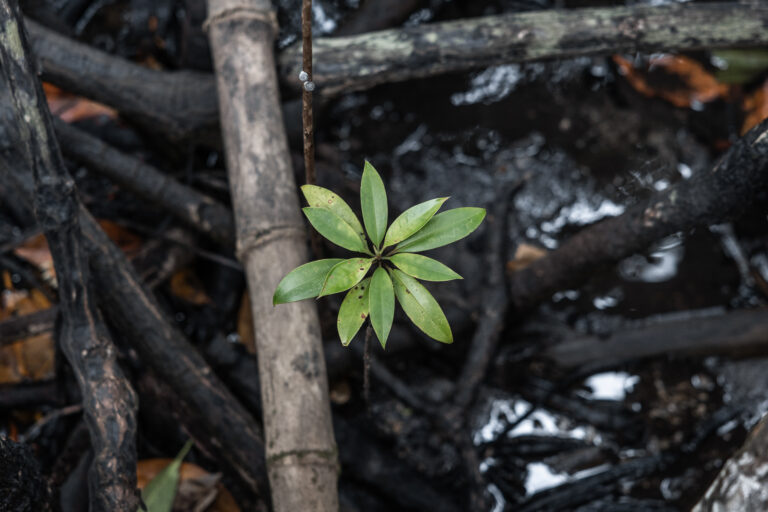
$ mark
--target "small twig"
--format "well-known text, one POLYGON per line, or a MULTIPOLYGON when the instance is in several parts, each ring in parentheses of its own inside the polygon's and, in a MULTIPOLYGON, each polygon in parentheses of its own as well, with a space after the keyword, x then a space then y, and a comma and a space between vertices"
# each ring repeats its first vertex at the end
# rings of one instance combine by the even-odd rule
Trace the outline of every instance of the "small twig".
MULTIPOLYGON (((303 152, 305 168, 305 183, 312 185, 316 185, 314 136, 313 101, 313 92, 315 85, 312 79, 313 72, 312 45, 312 0, 302 0, 302 71, 300 77, 302 84, 302 116, 303 152)), ((320 238, 316 230, 311 230, 311 245, 313 254, 318 258, 322 257, 322 246, 320 238)))
POLYGON ((370 378, 371 356, 371 339, 373 330, 370 321, 367 326, 365 338, 363 360, 364 364, 363 375, 363 388, 364 400, 370 413, 369 405, 370 403, 369 399, 370 397, 370 378))

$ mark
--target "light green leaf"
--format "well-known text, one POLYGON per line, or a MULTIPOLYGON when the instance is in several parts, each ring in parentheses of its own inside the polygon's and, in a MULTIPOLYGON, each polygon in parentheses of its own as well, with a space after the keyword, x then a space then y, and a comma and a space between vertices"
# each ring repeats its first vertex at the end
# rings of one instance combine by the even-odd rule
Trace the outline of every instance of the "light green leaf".
POLYGON ((383 244, 383 248, 395 244, 409 237, 421 229, 429 221, 448 198, 447 197, 434 199, 418 204, 408 209, 395 219, 387 231, 383 244))
POLYGON ((324 259, 315 261, 299 266, 284 277, 278 285, 273 297, 273 305, 293 302, 305 299, 317 297, 321 291, 327 275, 331 268, 345 260, 337 258, 332 259, 324 259))
POLYGON ((453 209, 436 215, 412 236, 399 244, 395 249, 396 251, 417 252, 429 250, 449 244, 466 237, 476 229, 485 217, 486 213, 484 208, 467 207, 453 209))
POLYGON ((363 324, 369 313, 369 291, 371 278, 366 278, 349 291, 343 301, 339 310, 337 321, 337 328, 342 343, 345 347, 350 343, 363 324))
POLYGON ((369 249, 356 231, 340 217, 333 212, 324 208, 310 207, 306 207, 302 209, 312 225, 321 235, 333 243, 349 250, 353 251, 362 252, 370 254, 369 249))
POLYGON ((376 333, 382 347, 386 349, 386 342, 393 322, 395 301, 393 286, 392 282, 385 268, 379 267, 375 271, 372 277, 370 286, 369 303, 371 323, 376 333))
POLYGON ((333 267, 328 273, 318 298, 324 296, 348 290, 360 282, 366 274, 374 260, 371 258, 353 258, 342 261, 333 267))
POLYGON ((399 253, 388 258, 394 265, 407 274, 418 279, 429 281, 448 281, 462 278, 461 276, 442 263, 433 259, 419 254, 407 253, 399 253))
POLYGON ((146 486, 141 493, 148 512, 171 512, 177 491, 180 476, 179 471, 183 460, 193 445, 191 439, 184 446, 174 460, 154 477, 146 486))
POLYGON ((393 279, 394 290, 398 300, 406 314, 414 324, 426 334, 436 340, 445 343, 452 343, 453 339, 450 326, 440 306, 428 290, 415 279, 397 269, 393 269, 389 272, 393 279))
POLYGON ((360 222, 354 212, 344 200, 337 194, 325 188, 314 185, 303 185, 301 189, 310 207, 326 208, 337 215, 354 229, 359 235, 365 245, 365 232, 360 222))
POLYGON ((382 179, 375 169, 367 160, 365 164, 361 184, 361 206, 364 224, 369 237, 374 244, 378 247, 385 233, 388 219, 388 212, 386 192, 382 179))

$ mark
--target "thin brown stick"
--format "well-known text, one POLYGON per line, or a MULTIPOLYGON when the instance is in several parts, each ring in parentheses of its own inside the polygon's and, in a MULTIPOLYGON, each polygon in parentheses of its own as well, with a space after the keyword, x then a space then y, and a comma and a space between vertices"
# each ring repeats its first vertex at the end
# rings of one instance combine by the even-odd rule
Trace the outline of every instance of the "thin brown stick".
POLYGON ((367 407, 370 401, 370 379, 371 357, 371 344, 372 332, 373 330, 370 321, 367 326, 364 344, 363 365, 364 363, 363 372, 363 388, 364 400, 367 407))
MULTIPOLYGON (((302 68, 303 72, 300 76, 302 82, 302 119, 303 151, 305 170, 305 183, 312 185, 316 184, 314 135, 313 97, 314 83, 312 79, 313 71, 312 42, 312 0, 303 0, 302 5, 302 68)), ((312 229, 310 236, 312 252, 316 258, 322 257, 322 244, 318 233, 312 229)))

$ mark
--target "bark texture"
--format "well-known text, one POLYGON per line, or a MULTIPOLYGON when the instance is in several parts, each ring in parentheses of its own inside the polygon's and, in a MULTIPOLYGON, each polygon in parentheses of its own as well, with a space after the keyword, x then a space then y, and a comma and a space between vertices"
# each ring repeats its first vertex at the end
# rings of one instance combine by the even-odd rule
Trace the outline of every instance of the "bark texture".
POLYGON ((768 194, 768 119, 751 130, 734 144, 711 170, 703 172, 664 191, 653 194, 648 200, 637 203, 620 216, 605 220, 584 229, 565 242, 562 246, 513 275, 511 281, 511 296, 514 304, 520 309, 532 307, 558 290, 574 287, 587 280, 599 266, 615 263, 624 258, 647 249, 653 242, 680 231, 685 232, 698 226, 706 226, 737 216, 753 203, 765 199, 768 194))
POLYGON ((687 320, 662 322, 633 329, 621 329, 606 338, 595 336, 582 336, 558 343, 547 349, 544 355, 562 367, 571 368, 587 367, 593 369, 598 365, 602 368, 615 367, 631 361, 660 356, 700 356, 719 355, 735 357, 768 353, 768 311, 763 309, 730 312, 723 315, 693 318, 687 320))
MULTIPOLYGON (((690 4, 551 10, 491 16, 388 30, 350 37, 320 38, 314 43, 314 81, 325 94, 368 88, 378 84, 465 70, 497 64, 620 52, 649 52, 732 46, 756 46, 767 39, 765 27, 768 22, 768 5, 749 6, 720 3, 716 4, 690 4)), ((297 75, 301 60, 299 48, 294 46, 281 53, 279 61, 281 77, 286 80, 297 75)))
POLYGON ((273 53, 274 17, 267 0, 209 0, 209 36, 216 70, 223 135, 237 231, 238 254, 245 267, 250 295, 258 354, 266 445, 266 458, 274 508, 278 511, 334 511, 338 509, 337 486, 337 451, 332 429, 326 372, 316 308, 310 301, 272 307, 272 295, 280 279, 296 267, 306 262, 305 232, 301 218, 287 141, 284 130, 273 53))
POLYGON ((89 429, 93 456, 88 478, 90 512, 117 511, 133 512, 138 507, 139 497, 136 487, 136 449, 135 445, 137 401, 132 387, 117 362, 117 353, 93 298, 87 255, 84 248, 78 217, 78 203, 74 182, 67 171, 56 140, 44 94, 30 62, 26 40, 18 11, 6 0, 0 0, 0 68, 15 110, 25 160, 30 163, 34 179, 34 210, 35 216, 47 239, 56 269, 62 324, 59 341, 63 352, 73 369, 82 395, 84 415, 89 429))
MULTIPOLYGON (((611 53, 621 51, 666 51, 765 45, 768 41, 768 6, 727 3, 687 3, 664 6, 636 6, 544 11, 484 17, 395 29, 349 37, 319 38, 314 41, 314 81, 323 95, 368 88, 382 83, 463 71, 505 63, 611 53)), ((174 138, 214 136, 218 120, 218 108, 213 77, 204 73, 155 71, 66 38, 34 22, 28 22, 33 48, 40 61, 44 79, 68 90, 114 107, 127 117, 174 138)), ((300 44, 281 51, 278 80, 294 89, 302 61, 300 44)), ((289 124, 298 126, 298 121, 289 120, 289 124)))
POLYGON ((705 494, 692 510, 692 512, 723 511, 732 511, 755 512, 768 510, 768 493, 764 492, 768 484, 768 461, 765 456, 768 451, 768 417, 764 417, 754 428, 740 450, 726 462, 718 475, 705 494))

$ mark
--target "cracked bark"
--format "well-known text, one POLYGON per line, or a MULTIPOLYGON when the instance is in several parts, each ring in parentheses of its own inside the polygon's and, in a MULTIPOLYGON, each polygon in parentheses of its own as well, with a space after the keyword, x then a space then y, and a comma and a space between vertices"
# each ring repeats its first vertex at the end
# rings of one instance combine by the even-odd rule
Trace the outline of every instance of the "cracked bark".
POLYGON ((245 267, 250 296, 258 355, 265 435, 266 459, 274 509, 278 511, 312 510, 317 511, 338 511, 336 446, 332 429, 327 380, 316 307, 308 301, 272 307, 272 295, 280 279, 307 259, 304 226, 301 219, 286 136, 284 131, 273 52, 274 17, 269 0, 208 0, 208 27, 217 80, 225 153, 236 221, 238 254, 245 267))
MULTIPOLYGON (((694 49, 756 46, 768 44, 768 6, 727 3, 685 3, 672 5, 553 10, 483 17, 387 30, 354 36, 316 39, 313 44, 315 65, 313 79, 324 96, 368 88, 384 83, 469 70, 506 63, 627 52, 681 51, 694 49)), ((33 48, 40 61, 44 79, 72 92, 112 106, 128 117, 155 131, 160 130, 171 138, 214 137, 218 116, 214 78, 207 74, 182 71, 166 72, 154 71, 74 41, 36 23, 28 22, 33 48)), ((279 56, 279 81, 294 89, 302 61, 301 48, 297 45, 283 50, 279 56)))
POLYGON ((32 67, 24 33, 16 6, 5 0, 0 0, 0 67, 15 112, 25 160, 31 165, 34 181, 34 214, 47 239, 56 271, 62 324, 59 342, 66 357, 73 369, 82 395, 84 414, 90 435, 93 457, 88 476, 90 511, 118 511, 133 512, 139 506, 139 497, 136 487, 136 449, 135 445, 137 401, 132 387, 117 362, 117 353, 93 299, 89 267, 78 218, 78 202, 74 183, 65 166, 56 140, 42 87, 32 67))

